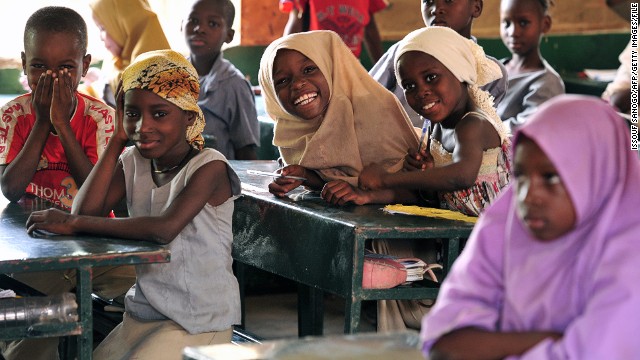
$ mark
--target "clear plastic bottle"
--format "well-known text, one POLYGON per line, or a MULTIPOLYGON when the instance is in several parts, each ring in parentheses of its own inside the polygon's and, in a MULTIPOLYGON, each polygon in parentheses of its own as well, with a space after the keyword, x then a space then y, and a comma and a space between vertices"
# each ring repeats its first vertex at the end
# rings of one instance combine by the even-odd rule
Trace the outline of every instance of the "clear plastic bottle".
POLYGON ((42 297, 34 297, 14 298, 0 299, 0 327, 7 327, 30 326, 38 324, 57 323, 65 323, 78 321, 77 308, 77 304, 75 300, 75 295, 71 293, 63 293, 58 295, 42 297))

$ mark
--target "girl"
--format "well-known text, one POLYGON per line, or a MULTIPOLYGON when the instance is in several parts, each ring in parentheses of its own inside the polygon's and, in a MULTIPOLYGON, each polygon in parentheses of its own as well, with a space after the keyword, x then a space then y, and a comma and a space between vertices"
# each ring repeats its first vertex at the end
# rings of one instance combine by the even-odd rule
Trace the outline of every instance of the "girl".
POLYGON ((103 73, 107 78, 109 89, 105 91, 105 100, 110 104, 115 107, 113 100, 113 92, 117 85, 122 71, 140 54, 154 50, 171 49, 157 16, 151 9, 147 0, 92 0, 90 4, 94 21, 100 30, 100 34, 106 48, 113 56, 112 62, 105 61, 102 68, 103 73))
POLYGON ((82 233, 86 232, 139 240, 148 240, 167 245, 172 255, 171 263, 136 266, 137 282, 125 297, 125 318, 95 351, 95 358, 180 358, 183 347, 229 342, 232 334, 232 325, 240 321, 239 289, 231 268, 231 257, 233 200, 240 192, 239 180, 222 155, 213 149, 201 149, 204 117, 197 105, 199 86, 197 73, 190 63, 180 54, 170 50, 161 50, 142 54, 122 74, 122 89, 119 93, 115 135, 110 139, 104 154, 81 189, 72 209, 72 215, 53 209, 32 213, 27 224, 29 232, 44 230, 62 234, 82 233), (125 196, 130 217, 116 219, 102 217, 125 196), (135 146, 124 149, 127 140, 133 141, 135 146))
POLYGON ((497 105, 497 111, 500 117, 511 130, 524 123, 528 117, 532 115, 543 102, 559 94, 564 94, 564 84, 561 78, 553 68, 542 58, 539 47, 542 36, 551 29, 551 18, 547 12, 552 0, 502 0, 500 12, 501 24, 500 32, 503 42, 512 54, 511 58, 501 59, 508 72, 508 89, 504 100, 497 105))
POLYGON ((544 104, 515 135, 514 177, 517 181, 480 218, 461 256, 444 282, 435 306, 423 321, 424 352, 436 357, 475 359, 519 358, 524 359, 634 359, 640 351, 637 340, 640 329, 638 304, 640 300, 640 270, 637 265, 640 248, 640 224, 637 207, 640 202, 640 165, 636 153, 630 150, 630 135, 623 120, 605 103, 597 99, 581 96, 562 95, 544 104), (575 156, 575 149, 580 149, 580 157, 575 156))
POLYGON ((323 189, 322 197, 333 204, 407 201, 416 199, 410 191, 382 189, 374 191, 363 191, 357 188, 358 176, 363 167, 374 161, 383 162, 382 167, 391 172, 400 170, 407 151, 418 146, 417 136, 398 100, 388 91, 372 79, 335 32, 328 31, 314 31, 290 35, 274 41, 265 51, 261 61, 259 80, 264 92, 267 113, 275 120, 274 144, 279 147, 282 158, 287 166, 282 169, 281 174, 302 177, 307 181, 278 178, 268 187, 273 194, 281 196, 301 185, 318 190, 323 189))
POLYGON ((396 72, 399 84, 403 87, 407 101, 412 108, 423 117, 429 119, 434 126, 428 151, 424 150, 417 155, 414 147, 408 160, 411 165, 417 166, 420 171, 389 173, 376 164, 364 169, 359 178, 361 189, 398 188, 429 190, 437 191, 441 201, 448 209, 459 211, 467 215, 477 216, 486 205, 492 201, 509 181, 509 141, 507 132, 494 110, 490 95, 477 87, 502 76, 498 65, 487 59, 480 47, 472 41, 461 36, 449 28, 441 27, 430 27, 414 31, 403 39, 396 55, 396 72), (427 170, 432 154, 435 167, 427 170))

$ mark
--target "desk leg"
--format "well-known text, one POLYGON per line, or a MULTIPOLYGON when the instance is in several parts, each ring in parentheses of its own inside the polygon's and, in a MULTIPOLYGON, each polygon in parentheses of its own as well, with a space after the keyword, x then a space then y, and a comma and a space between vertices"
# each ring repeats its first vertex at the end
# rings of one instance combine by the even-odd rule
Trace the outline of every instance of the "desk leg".
POLYGON ((459 255, 460 251, 460 238, 451 238, 446 240, 446 246, 444 246, 443 263, 444 263, 443 270, 443 279, 445 279, 452 265, 459 255))
POLYGON ((361 310, 362 300, 357 300, 349 299, 347 298, 345 302, 345 321, 344 334, 352 334, 358 332, 361 315, 361 310))
POLYGON ((92 268, 88 266, 77 269, 77 285, 76 298, 78 305, 78 311, 82 328, 82 332, 80 336, 78 336, 77 349, 78 359, 85 359, 90 360, 92 357, 93 339, 92 302, 91 298, 92 288, 91 273, 92 275, 92 268))
POLYGON ((322 291, 316 288, 300 284, 298 286, 298 331, 299 337, 302 337, 312 335, 322 335, 323 333, 324 300, 322 291))

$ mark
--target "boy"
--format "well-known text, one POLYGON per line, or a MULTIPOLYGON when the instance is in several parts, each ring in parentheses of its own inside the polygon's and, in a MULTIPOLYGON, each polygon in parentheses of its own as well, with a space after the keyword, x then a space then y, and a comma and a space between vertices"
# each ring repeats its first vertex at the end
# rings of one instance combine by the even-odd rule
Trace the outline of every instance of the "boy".
MULTIPOLYGON (((99 100, 77 92, 77 87, 89 68, 91 56, 87 53, 87 27, 82 17, 70 8, 50 6, 38 10, 27 20, 24 33, 24 50, 21 55, 23 68, 32 92, 18 97, 1 108, 0 129, 0 154, 1 188, 5 197, 11 201, 17 201, 26 193, 43 198, 63 208, 70 209, 75 195, 103 151, 113 131, 114 110, 99 100)), ((23 340, 6 343, 0 341, 0 354, 8 360, 19 359, 57 359, 58 338, 53 338, 23 340)), ((109 299, 126 292, 136 279, 132 268, 126 267, 96 269, 93 274, 94 291, 109 299)), ((57 272, 15 274, 16 279, 45 294, 53 294, 68 291, 75 287, 75 271, 57 272)))
POLYGON ((235 14, 235 8, 230 0, 197 0, 192 3, 190 12, 181 26, 191 53, 189 59, 198 72, 201 90, 199 95, 198 104, 204 113, 206 122, 204 135, 214 136, 215 142, 214 148, 222 153, 227 159, 248 160, 257 160, 256 147, 259 143, 259 124, 252 90, 250 85, 239 70, 223 57, 221 50, 222 44, 232 42, 234 34, 232 27, 235 14))
POLYGON ((0 120, 0 153, 1 189, 5 197, 11 201, 16 201, 26 193, 48 200, 56 205, 69 209, 76 193, 97 161, 113 131, 113 110, 99 100, 77 92, 77 87, 89 68, 92 55, 86 54, 87 42, 86 24, 80 15, 70 9, 58 7, 45 7, 35 12, 27 21, 24 34, 24 50, 21 54, 23 69, 32 92, 15 98, 0 109, 2 116, 0 120))
MULTIPOLYGON (((481 15, 483 7, 483 0, 421 0, 422 17, 426 26, 445 26, 454 30, 464 37, 477 41, 471 34, 472 21, 481 15)), ((395 43, 372 68, 369 72, 374 78, 395 94, 403 105, 413 124, 418 127, 423 127, 423 119, 407 104, 402 87, 397 85, 395 75, 394 58, 399 43, 395 43)), ((507 73, 503 65, 496 59, 488 55, 486 56, 501 66, 503 77, 480 88, 487 91, 494 97, 494 107, 502 100, 507 89, 507 73)))

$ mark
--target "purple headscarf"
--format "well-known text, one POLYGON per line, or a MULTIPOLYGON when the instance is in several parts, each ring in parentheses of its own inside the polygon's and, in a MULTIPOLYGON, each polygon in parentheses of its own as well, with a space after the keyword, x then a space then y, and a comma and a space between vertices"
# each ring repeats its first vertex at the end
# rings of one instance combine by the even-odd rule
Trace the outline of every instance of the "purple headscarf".
POLYGON ((630 135, 626 124, 613 109, 598 98, 563 94, 549 101, 515 135, 514 148, 523 134, 533 140, 554 164, 572 200, 576 213, 576 225, 570 232, 550 242, 541 242, 529 235, 516 215, 516 198, 512 184, 505 189, 502 196, 489 207, 477 223, 465 249, 444 282, 435 306, 423 321, 421 335, 426 353, 439 337, 453 330, 471 326, 491 331, 512 332, 536 330, 562 332, 564 336, 560 341, 543 340, 523 355, 521 359, 622 359, 637 358, 640 352, 637 338, 640 334, 640 195, 640 161, 636 152, 630 150, 630 135))

